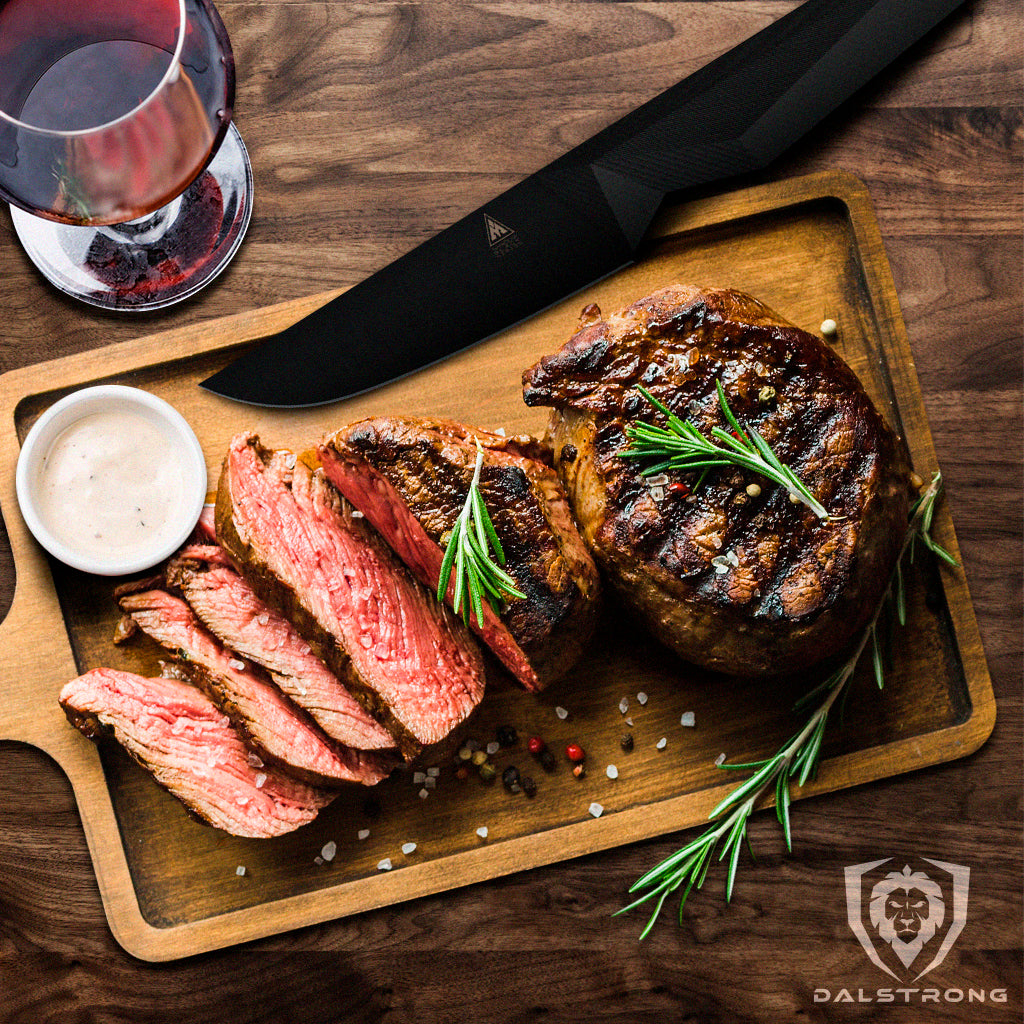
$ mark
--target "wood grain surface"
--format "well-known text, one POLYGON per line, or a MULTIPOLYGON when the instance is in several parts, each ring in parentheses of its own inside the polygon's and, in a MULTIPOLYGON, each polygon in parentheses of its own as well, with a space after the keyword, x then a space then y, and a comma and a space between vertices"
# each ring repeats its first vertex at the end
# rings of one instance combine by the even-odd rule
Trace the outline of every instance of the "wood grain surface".
MULTIPOLYGON (((17 744, 0 744, 0 1017, 5 1021, 497 1021, 629 1021, 655 1014, 670 1021, 1017 1021, 1021 1015, 1021 78, 1020 6, 1010 0, 977 0, 755 182, 840 166, 868 183, 895 278, 999 705, 995 734, 979 752, 954 764, 803 802, 794 808, 794 853, 787 855, 771 815, 758 815, 751 832, 757 863, 744 863, 732 904, 725 906, 717 873, 676 925, 669 915, 641 947, 634 918, 611 918, 632 879, 682 844, 677 834, 157 968, 125 955, 109 934, 68 782, 46 755, 17 744), (890 981, 869 963, 847 924, 842 868, 869 860, 920 855, 972 867, 966 926, 943 964, 920 984, 965 994, 965 1002, 923 1004, 815 1003, 815 989, 869 997, 890 981), (1005 1002, 966 1003, 967 990, 1005 990, 1005 1002)), ((219 4, 234 43, 240 74, 237 120, 254 161, 257 206, 249 236, 232 268, 206 294, 157 318, 122 318, 87 310, 46 287, 18 248, 6 216, 0 223, 0 371, 356 281, 795 5, 770 2, 347 5, 261 2, 219 4)), ((0 609, 10 603, 14 573, 6 549, 0 567, 0 609)))

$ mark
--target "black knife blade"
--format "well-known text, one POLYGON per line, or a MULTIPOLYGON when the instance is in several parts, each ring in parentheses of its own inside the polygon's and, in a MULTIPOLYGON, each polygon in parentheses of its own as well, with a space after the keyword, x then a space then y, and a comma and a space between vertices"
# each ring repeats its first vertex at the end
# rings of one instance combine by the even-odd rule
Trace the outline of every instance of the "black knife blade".
POLYGON ((259 342, 200 386, 227 398, 261 406, 298 407, 338 401, 414 372, 511 326, 631 262, 666 196, 763 168, 966 0, 807 0, 804 4, 488 203, 280 333, 259 342))

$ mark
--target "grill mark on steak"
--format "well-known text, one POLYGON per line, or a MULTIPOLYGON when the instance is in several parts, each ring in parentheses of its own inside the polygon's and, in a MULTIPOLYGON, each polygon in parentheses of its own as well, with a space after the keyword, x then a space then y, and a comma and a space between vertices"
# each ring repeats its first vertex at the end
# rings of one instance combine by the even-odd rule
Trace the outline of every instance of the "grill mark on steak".
MULTIPOLYGON (((853 373, 828 346, 742 293, 672 285, 598 321, 590 315, 561 351, 546 357, 523 375, 526 404, 553 406, 551 429, 556 453, 575 451, 573 459, 555 459, 585 536, 615 586, 661 639, 691 660, 730 673, 770 674, 805 666, 835 650, 864 626, 887 584, 906 522, 908 466, 904 449, 883 421, 853 373), (690 418, 706 437, 715 425, 729 429, 718 404, 715 380, 720 379, 739 422, 755 426, 779 457, 796 472, 830 513, 829 521, 818 520, 804 505, 792 505, 784 488, 734 468, 714 470, 691 497, 654 496, 637 460, 622 459, 628 423, 638 420, 661 423, 665 420, 634 388, 640 383, 681 418, 690 418), (750 482, 761 486, 759 496, 746 495, 750 482), (729 555, 736 559, 725 567, 712 560, 729 555)), ((694 484, 696 474, 678 476, 694 484)))
POLYGON ((225 552, 220 547, 195 545, 183 550, 167 567, 167 583, 181 594, 200 620, 229 649, 265 668, 276 685, 293 701, 308 712, 329 737, 356 750, 394 750, 394 740, 363 708, 314 654, 289 621, 258 598, 244 578, 231 565, 225 552))
POLYGON ((335 785, 352 781, 372 786, 387 776, 392 765, 384 757, 347 748, 331 742, 307 714, 288 700, 255 666, 249 665, 224 648, 210 632, 203 627, 187 604, 163 589, 123 596, 119 602, 122 611, 131 616, 141 630, 183 660, 182 671, 219 706, 259 756, 313 782, 335 785))
POLYGON ((370 713, 387 728, 408 760, 432 753, 467 719, 483 697, 484 671, 480 651, 462 623, 417 582, 365 520, 353 518, 321 471, 313 473, 290 453, 272 453, 262 447, 255 436, 242 434, 232 440, 220 479, 217 504, 217 535, 259 596, 291 621, 316 653, 370 713))
POLYGON ((249 838, 265 838, 285 834, 313 820, 335 794, 308 785, 273 767, 254 767, 246 744, 215 704, 191 685, 171 678, 149 679, 129 673, 100 667, 66 683, 58 699, 72 725, 92 740, 110 734, 155 781, 182 802, 191 814, 233 835, 249 838))
MULTIPOLYGON (((557 474, 538 457, 550 460, 550 452, 528 437, 506 437, 448 421, 390 417, 364 420, 342 428, 320 445, 317 452, 327 476, 350 502, 362 511, 424 585, 436 590, 445 545, 465 502, 477 458, 476 438, 486 451, 479 485, 506 557, 506 570, 527 598, 509 600, 499 617, 485 602, 483 626, 471 615, 470 624, 523 686, 535 691, 566 672, 578 659, 593 636, 599 605, 600 585, 597 570, 579 535, 557 474)), ((455 586, 454 578, 447 589, 450 604, 455 586)))

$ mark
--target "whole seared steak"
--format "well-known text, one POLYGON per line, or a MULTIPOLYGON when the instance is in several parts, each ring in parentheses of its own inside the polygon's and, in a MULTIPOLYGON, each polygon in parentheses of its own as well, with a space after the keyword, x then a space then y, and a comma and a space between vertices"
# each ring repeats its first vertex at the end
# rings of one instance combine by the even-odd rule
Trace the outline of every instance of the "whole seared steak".
MULTIPOLYGON (((559 479, 549 464, 550 453, 529 437, 507 437, 449 421, 381 416, 343 427, 317 448, 327 477, 370 521, 424 584, 436 590, 445 545, 466 500, 477 458, 477 440, 485 451, 479 487, 506 557, 505 568, 525 598, 508 600, 499 617, 485 602, 483 625, 470 615, 470 624, 523 685, 534 691, 559 677, 575 664, 593 637, 599 607, 600 583, 596 567, 579 534, 559 479)), ((449 584, 449 600, 456 584, 449 584)))
POLYGON ((738 292, 671 285, 603 319, 596 306, 585 308, 578 330, 560 351, 543 359, 523 375, 526 404, 553 406, 550 428, 557 466, 586 539, 613 586, 658 638, 688 660, 730 674, 769 675, 802 668, 838 650, 865 625, 888 583, 906 526, 909 470, 903 445, 888 428, 850 368, 819 339, 794 326, 756 300, 738 292), (739 421, 756 427, 783 463, 793 469, 830 513, 825 521, 769 481, 737 468, 713 469, 698 488, 695 474, 672 474, 660 484, 643 477, 638 459, 623 458, 629 424, 641 420, 664 425, 665 418, 635 388, 639 383, 683 420, 689 418, 706 437, 716 425, 729 430, 719 404, 715 381, 720 381, 739 421))

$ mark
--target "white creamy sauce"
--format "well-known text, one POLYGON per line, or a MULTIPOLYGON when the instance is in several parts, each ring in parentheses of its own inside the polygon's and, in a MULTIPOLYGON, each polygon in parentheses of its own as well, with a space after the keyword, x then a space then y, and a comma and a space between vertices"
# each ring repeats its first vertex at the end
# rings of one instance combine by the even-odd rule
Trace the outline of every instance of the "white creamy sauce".
POLYGON ((185 498, 186 473, 181 454, 156 425, 139 412, 113 409, 87 415, 66 428, 54 441, 41 464, 36 489, 39 515, 53 535, 70 548, 93 557, 120 557, 136 549, 153 547, 175 527, 174 517, 185 498))

